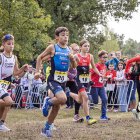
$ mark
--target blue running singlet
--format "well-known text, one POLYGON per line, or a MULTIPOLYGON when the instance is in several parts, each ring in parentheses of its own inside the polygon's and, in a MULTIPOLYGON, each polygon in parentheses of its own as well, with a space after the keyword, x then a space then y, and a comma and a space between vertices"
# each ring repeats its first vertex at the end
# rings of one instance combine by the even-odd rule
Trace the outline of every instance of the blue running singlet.
POLYGON ((68 47, 64 48, 62 48, 57 44, 54 45, 55 50, 55 54, 54 55, 51 59, 51 69, 49 79, 56 81, 60 83, 62 83, 66 82, 68 78, 67 77, 69 67, 70 63, 70 60, 68 54, 69 56, 70 49, 68 47))

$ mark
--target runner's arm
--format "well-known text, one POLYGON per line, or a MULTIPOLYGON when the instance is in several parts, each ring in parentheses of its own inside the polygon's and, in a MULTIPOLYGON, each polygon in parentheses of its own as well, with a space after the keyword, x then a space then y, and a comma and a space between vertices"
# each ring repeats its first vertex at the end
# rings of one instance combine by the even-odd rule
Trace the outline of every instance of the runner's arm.
POLYGON ((75 58, 73 54, 69 54, 69 56, 71 64, 71 68, 76 68, 77 67, 77 63, 75 58))
POLYGON ((94 72, 100 76, 102 76, 99 72, 95 65, 94 59, 92 54, 91 56, 90 54, 91 61, 91 65, 94 70, 94 72))
POLYGON ((28 68, 28 64, 23 65, 20 69, 19 67, 17 57, 15 55, 15 64, 13 74, 15 76, 19 76, 20 77, 25 76, 23 75, 27 72, 28 68))
POLYGON ((43 52, 37 57, 36 68, 36 73, 39 72, 40 68, 41 65, 43 61, 50 59, 51 56, 54 49, 54 45, 51 44, 51 45, 46 48, 44 52, 43 52))

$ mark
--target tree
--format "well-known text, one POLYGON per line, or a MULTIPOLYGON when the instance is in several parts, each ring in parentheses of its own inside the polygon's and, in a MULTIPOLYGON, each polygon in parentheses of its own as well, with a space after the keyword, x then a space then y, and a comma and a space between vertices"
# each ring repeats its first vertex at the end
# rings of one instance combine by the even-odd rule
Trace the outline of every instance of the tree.
POLYGON ((138 43, 138 42, 134 40, 129 38, 129 39, 125 41, 125 44, 124 44, 122 49, 123 55, 129 56, 130 58, 135 56, 136 54, 140 53, 140 43, 138 43))
POLYGON ((103 45, 100 46, 100 50, 101 49, 105 50, 109 52, 121 50, 120 49, 118 38, 114 32, 109 30, 108 28, 105 28, 105 34, 106 40, 103 44, 103 45))
POLYGON ((45 14, 45 11, 41 8, 39 7, 38 3, 34 0, 1 0, 0 3, 0 27, 1 33, 0 35, 2 38, 3 34, 10 33, 14 35, 15 37, 15 52, 18 56, 20 62, 28 62, 37 56, 46 46, 46 45, 50 39, 50 38, 47 33, 48 28, 50 28, 52 23, 51 20, 50 16, 45 14))
POLYGON ((40 6, 46 10, 46 13, 51 15, 53 23, 54 23, 52 27, 49 30, 49 34, 52 38, 54 35, 54 30, 59 26, 67 26, 71 33, 70 42, 75 42, 79 41, 82 37, 87 37, 92 34, 93 31, 93 34, 96 28, 96 25, 100 24, 102 25, 106 25, 108 15, 109 15, 113 16, 117 21, 121 18, 128 19, 132 18, 131 14, 135 11, 136 11, 136 8, 139 4, 138 0, 126 0, 128 1, 122 0, 73 0, 50 0, 52 1, 46 0, 37 0, 40 6))

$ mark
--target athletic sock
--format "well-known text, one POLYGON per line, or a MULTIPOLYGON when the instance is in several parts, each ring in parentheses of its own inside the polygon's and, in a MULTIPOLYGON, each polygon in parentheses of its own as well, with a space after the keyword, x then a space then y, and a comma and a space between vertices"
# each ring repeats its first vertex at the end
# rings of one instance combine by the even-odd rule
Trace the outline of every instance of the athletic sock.
POLYGON ((86 115, 86 117, 87 122, 90 118, 89 114, 87 117, 86 115))
POLYGON ((81 106, 81 104, 75 101, 75 115, 78 114, 79 114, 80 104, 81 106))
POLYGON ((49 130, 51 126, 52 125, 48 122, 46 122, 45 127, 46 130, 49 130))
POLYGON ((3 125, 4 123, 4 121, 2 120, 0 120, 0 125, 3 125))

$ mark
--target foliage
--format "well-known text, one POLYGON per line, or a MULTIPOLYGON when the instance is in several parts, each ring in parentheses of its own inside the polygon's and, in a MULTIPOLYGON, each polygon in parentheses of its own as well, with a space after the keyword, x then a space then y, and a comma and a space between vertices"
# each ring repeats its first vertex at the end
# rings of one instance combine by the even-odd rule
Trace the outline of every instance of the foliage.
POLYGON ((119 43, 119 42, 116 35, 113 31, 110 31, 107 27, 104 32, 105 32, 106 41, 103 43, 104 44, 100 46, 101 49, 106 50, 109 52, 116 51, 120 50, 119 43))
MULTIPOLYGON (((92 32, 94 33, 96 29, 96 25, 106 25, 107 19, 107 18, 110 14, 112 16, 117 20, 121 19, 119 18, 130 19, 131 17, 132 12, 136 11, 136 7, 137 7, 139 3, 138 0, 131 0, 127 1, 121 0, 110 0, 112 1, 106 0, 57 0, 50 0, 52 1, 46 0, 37 0, 41 8, 42 6, 46 11, 46 13, 51 15, 52 17, 52 21, 54 22, 53 26, 49 29, 49 35, 54 38, 54 30, 59 26, 67 26, 71 33, 70 42, 76 42, 80 40, 81 38, 91 36, 92 32)), ((94 37, 96 33, 95 33, 93 37, 94 37)))
POLYGON ((122 49, 123 55, 129 56, 130 58, 135 56, 136 54, 140 53, 140 42, 138 42, 132 39, 127 39, 129 40, 126 40, 125 44, 124 44, 122 49))
MULTIPOLYGON (((100 50, 100 47, 106 39, 102 32, 97 31, 97 25, 106 25, 108 16, 111 16, 118 20, 121 18, 128 19, 132 18, 132 13, 135 11, 139 4, 138 0, 126 0, 128 1, 120 0, 85 0, 42 0, 1 0, 0 3, 0 31, 1 29, 0 38, 6 33, 12 33, 15 37, 15 52, 20 60, 20 62, 29 62, 29 60, 33 60, 45 48, 47 43, 52 39, 54 39, 54 30, 59 26, 65 26, 69 29, 70 33, 70 43, 74 43, 74 42, 78 43, 80 39, 87 38, 91 43, 91 52, 97 53, 98 50, 100 50)), ((107 46, 111 43, 114 46, 118 47, 118 42, 120 48, 123 46, 121 38, 115 37, 114 39, 106 41, 103 46, 107 46)))
POLYGON ((0 28, 1 32, 0 36, 3 36, 3 34, 10 33, 14 35, 15 37, 15 52, 20 60, 20 62, 26 62, 33 59, 35 57, 41 52, 43 48, 45 48, 47 43, 50 39, 47 33, 48 28, 50 27, 52 23, 49 15, 45 15, 45 11, 41 8, 39 7, 38 3, 34 0, 4 0, 0 1, 0 28))

